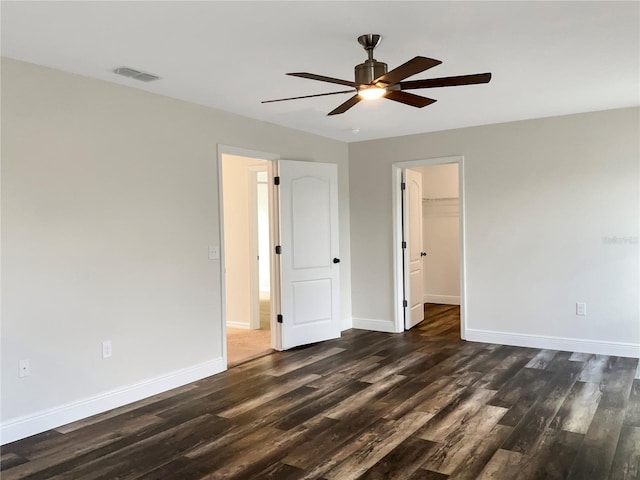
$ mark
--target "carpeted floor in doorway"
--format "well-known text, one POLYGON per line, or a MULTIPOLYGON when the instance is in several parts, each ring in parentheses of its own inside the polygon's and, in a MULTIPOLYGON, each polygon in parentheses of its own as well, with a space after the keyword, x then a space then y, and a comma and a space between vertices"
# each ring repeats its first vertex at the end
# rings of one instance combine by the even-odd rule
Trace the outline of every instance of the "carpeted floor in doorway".
POLYGON ((260 307, 261 326, 259 330, 242 329, 227 327, 227 356, 228 368, 272 352, 271 344, 270 321, 270 304, 269 300, 260 300, 260 307))

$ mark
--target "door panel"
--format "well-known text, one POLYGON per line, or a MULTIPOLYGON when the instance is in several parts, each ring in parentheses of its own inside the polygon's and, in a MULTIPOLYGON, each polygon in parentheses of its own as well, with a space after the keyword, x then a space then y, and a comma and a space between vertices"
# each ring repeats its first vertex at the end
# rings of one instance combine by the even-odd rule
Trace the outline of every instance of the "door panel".
POLYGON ((281 326, 283 349, 340 337, 339 274, 339 263, 334 263, 333 258, 339 258, 338 222, 337 169, 335 164, 281 160, 279 164, 280 188, 280 219, 282 252, 280 256, 281 268, 282 302, 281 306, 283 318, 281 326))
POLYGON ((405 312, 405 328, 409 329, 424 320, 423 291, 423 262, 422 251, 423 247, 422 236, 422 176, 420 172, 407 169, 405 173, 405 210, 405 237, 407 244, 405 251, 405 293, 408 306, 405 312))
POLYGON ((330 267, 331 258, 331 235, 332 231, 331 218, 331 186, 329 181, 313 177, 300 177, 291 180, 291 197, 296 200, 292 204, 292 243, 293 265, 294 269, 330 267))
POLYGON ((332 294, 331 290, 332 286, 330 279, 322 279, 318 280, 293 282, 292 287, 294 315, 294 321, 295 325, 300 325, 305 323, 322 322, 328 322, 332 320, 331 303, 326 300, 332 298, 332 294))

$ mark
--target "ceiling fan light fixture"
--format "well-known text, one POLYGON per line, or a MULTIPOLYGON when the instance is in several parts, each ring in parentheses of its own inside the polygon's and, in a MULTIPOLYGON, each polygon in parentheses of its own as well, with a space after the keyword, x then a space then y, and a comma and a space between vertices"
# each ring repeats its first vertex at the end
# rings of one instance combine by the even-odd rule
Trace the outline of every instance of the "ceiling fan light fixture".
POLYGON ((386 89, 375 86, 368 87, 363 87, 358 90, 358 95, 364 99, 369 100, 381 98, 386 92, 386 89))
POLYGON ((407 92, 406 90, 480 84, 489 82, 491 78, 491 73, 476 74, 418 80, 405 80, 411 77, 443 63, 438 60, 421 56, 416 56, 388 72, 387 63, 379 62, 373 58, 373 51, 380 41, 382 36, 375 34, 367 34, 358 37, 358 41, 363 47, 367 53, 368 59, 354 67, 354 81, 346 80, 305 72, 286 73, 287 75, 351 87, 351 90, 345 90, 264 101, 261 103, 268 103, 340 94, 351 93, 352 96, 326 115, 331 116, 344 113, 362 100, 370 100, 382 98, 417 108, 423 108, 437 101, 434 99, 407 92))

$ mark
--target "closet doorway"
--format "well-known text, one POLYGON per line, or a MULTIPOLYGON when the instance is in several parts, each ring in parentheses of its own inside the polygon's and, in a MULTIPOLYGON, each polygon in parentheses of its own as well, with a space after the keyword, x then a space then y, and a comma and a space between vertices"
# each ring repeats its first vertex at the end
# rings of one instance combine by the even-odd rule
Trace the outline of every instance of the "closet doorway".
POLYGON ((418 328, 424 336, 440 336, 464 340, 466 327, 465 310, 465 254, 464 219, 464 157, 456 156, 395 163, 393 167, 394 229, 394 263, 396 287, 395 293, 396 305, 395 330, 418 328))

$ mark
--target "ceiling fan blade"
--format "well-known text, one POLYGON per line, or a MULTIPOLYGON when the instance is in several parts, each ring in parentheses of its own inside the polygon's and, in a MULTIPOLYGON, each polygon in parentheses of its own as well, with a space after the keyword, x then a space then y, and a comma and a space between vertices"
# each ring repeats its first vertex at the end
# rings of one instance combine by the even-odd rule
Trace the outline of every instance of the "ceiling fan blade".
POLYGON ((389 91, 385 93, 384 97, 394 101, 409 105, 414 107, 421 108, 436 102, 436 100, 430 98, 424 97, 409 93, 400 91, 389 91))
POLYGON ((329 116, 343 113, 358 103, 361 99, 361 97, 357 94, 356 94, 348 100, 327 114, 329 115, 329 116))
POLYGON ((315 80, 320 81, 331 83, 344 85, 348 86, 357 87, 361 85, 354 82, 346 80, 338 79, 330 77, 319 75, 303 72, 298 72, 296 73, 287 73, 287 75, 292 76, 315 80))
POLYGON ((401 90, 454 86, 477 84, 488 83, 492 77, 491 73, 485 73, 481 74, 477 74, 448 77, 429 79, 408 81, 399 83, 401 90))
POLYGON ((301 96, 293 97, 278 99, 263 101, 260 103, 269 103, 285 101, 292 100, 308 98, 324 96, 339 94, 349 93, 353 93, 355 90, 347 90, 343 91, 331 92, 326 93, 316 94, 301 96))
POLYGON ((388 85, 393 85, 409 77, 441 64, 441 61, 421 56, 417 56, 412 59, 381 76, 374 80, 374 83, 382 82, 388 85))

